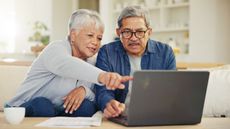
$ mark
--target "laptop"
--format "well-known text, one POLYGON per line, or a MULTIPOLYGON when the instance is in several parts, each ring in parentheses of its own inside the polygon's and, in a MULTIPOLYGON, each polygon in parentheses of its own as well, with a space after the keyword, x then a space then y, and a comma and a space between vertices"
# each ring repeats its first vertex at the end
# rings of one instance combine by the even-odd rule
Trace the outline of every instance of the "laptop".
POLYGON ((120 115, 119 117, 111 118, 108 120, 127 126, 139 126, 162 125, 177 125, 196 124, 201 122, 201 120, 205 98, 206 92, 209 76, 209 72, 205 71, 161 71, 148 70, 144 71, 138 71, 134 73, 134 79, 132 85, 132 91, 127 116, 120 115))

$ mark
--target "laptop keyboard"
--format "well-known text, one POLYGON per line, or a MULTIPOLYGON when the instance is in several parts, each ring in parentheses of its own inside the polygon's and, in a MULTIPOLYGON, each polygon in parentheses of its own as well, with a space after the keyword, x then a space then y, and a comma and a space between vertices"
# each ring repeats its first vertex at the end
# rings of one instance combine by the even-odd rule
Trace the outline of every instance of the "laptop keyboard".
POLYGON ((115 118, 120 119, 122 119, 126 121, 127 121, 127 115, 119 115, 119 116, 115 118))
POLYGON ((116 123, 121 123, 119 124, 127 125, 127 115, 120 115, 120 116, 108 119, 116 123))

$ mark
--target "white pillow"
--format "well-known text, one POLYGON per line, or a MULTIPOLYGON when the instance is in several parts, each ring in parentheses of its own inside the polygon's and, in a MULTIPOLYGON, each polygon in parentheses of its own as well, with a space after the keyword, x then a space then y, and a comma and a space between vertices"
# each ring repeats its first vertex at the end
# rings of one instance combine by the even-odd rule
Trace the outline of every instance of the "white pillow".
POLYGON ((220 67, 216 69, 210 69, 210 73, 208 85, 207 90, 205 103, 204 107, 203 116, 216 116, 218 117, 223 115, 226 116, 230 117, 230 69, 228 69, 229 67, 220 67))

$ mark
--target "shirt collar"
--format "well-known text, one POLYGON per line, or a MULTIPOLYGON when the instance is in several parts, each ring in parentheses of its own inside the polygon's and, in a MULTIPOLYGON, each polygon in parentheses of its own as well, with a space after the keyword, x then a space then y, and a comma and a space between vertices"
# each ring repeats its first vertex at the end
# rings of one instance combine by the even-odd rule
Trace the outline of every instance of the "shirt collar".
POLYGON ((149 39, 147 44, 147 48, 144 54, 147 54, 147 52, 150 53, 156 53, 156 41, 152 40, 149 39))

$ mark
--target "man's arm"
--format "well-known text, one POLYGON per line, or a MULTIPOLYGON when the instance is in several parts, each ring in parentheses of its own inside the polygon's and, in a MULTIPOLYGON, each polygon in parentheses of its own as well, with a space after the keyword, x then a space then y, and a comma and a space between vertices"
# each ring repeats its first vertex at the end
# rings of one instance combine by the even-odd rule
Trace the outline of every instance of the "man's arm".
POLYGON ((176 70, 176 61, 174 53, 171 47, 169 46, 168 45, 167 54, 168 52, 167 58, 168 56, 167 61, 167 69, 170 70, 176 70))
MULTIPOLYGON (((107 103, 111 100, 115 98, 114 95, 115 97, 114 92, 116 91, 106 89, 105 87, 100 87, 102 86, 95 85, 96 97, 96 101, 98 105, 100 110, 103 111, 104 111, 104 107, 105 108, 107 103)), ((96 63, 96 67, 97 67, 105 71, 110 71, 111 73, 112 69, 109 64, 109 58, 108 54, 106 50, 106 46, 104 46, 99 50, 96 63)))

